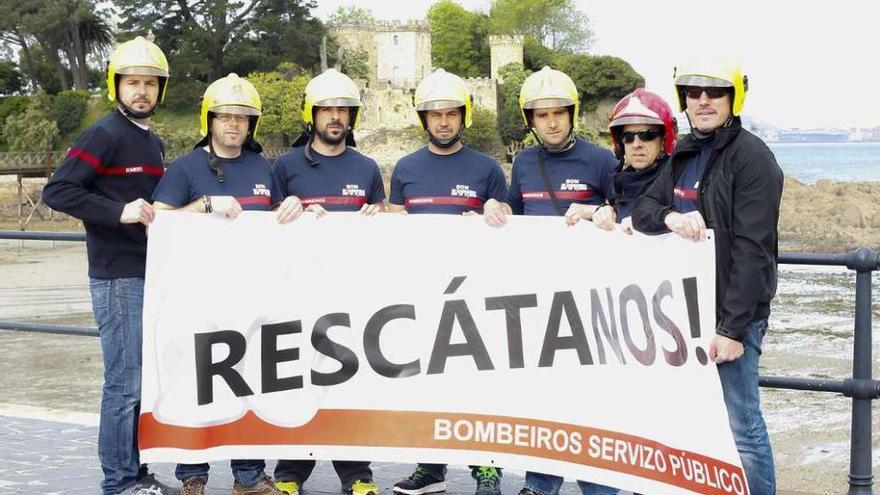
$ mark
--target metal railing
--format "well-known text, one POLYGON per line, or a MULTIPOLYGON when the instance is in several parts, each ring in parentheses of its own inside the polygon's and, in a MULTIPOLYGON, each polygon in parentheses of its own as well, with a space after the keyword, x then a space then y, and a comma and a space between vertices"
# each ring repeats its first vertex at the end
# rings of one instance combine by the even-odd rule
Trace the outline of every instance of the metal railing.
MULTIPOLYGON (((0 174, 7 174, 11 175, 20 174, 48 177, 51 172, 67 157, 67 150, 56 151, 22 152, 0 152, 0 174)), ((290 147, 269 147, 263 149, 262 154, 268 161, 273 162, 283 153, 290 151, 290 147)), ((190 147, 166 150, 165 155, 166 164, 191 151, 190 147)))
MULTIPOLYGON (((851 378, 838 380, 761 376, 759 382, 761 387, 770 388, 838 393, 852 399, 849 489, 846 495, 873 495, 871 409, 873 400, 880 399, 880 381, 872 379, 872 273, 880 269, 880 253, 870 248, 862 247, 844 254, 819 254, 783 253, 779 255, 779 264, 826 266, 844 266, 856 272, 855 315, 854 321, 853 372, 851 378)), ((10 330, 62 334, 98 336, 96 328, 0 321, 0 330, 10 330)), ((38 232, 0 231, 0 240, 85 241, 85 234, 72 232, 38 232)))

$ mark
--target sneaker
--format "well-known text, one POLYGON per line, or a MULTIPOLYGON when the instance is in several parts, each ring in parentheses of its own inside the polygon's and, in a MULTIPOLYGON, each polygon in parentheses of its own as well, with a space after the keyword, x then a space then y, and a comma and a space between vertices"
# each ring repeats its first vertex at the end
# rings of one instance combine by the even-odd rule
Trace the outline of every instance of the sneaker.
POLYGON ((501 495, 500 486, 500 473, 495 467, 483 466, 478 468, 474 474, 477 483, 475 495, 501 495))
POLYGON ((120 495, 180 495, 180 491, 176 488, 167 485, 158 480, 154 474, 149 473, 139 479, 135 485, 123 491, 120 495))
POLYGON ((295 481, 276 481, 275 485, 278 490, 283 494, 288 495, 299 495, 299 483, 295 481))
POLYGON ((255 484, 255 485, 247 487, 235 482, 233 486, 232 495, 284 495, 272 482, 271 478, 265 477, 255 484))
POLYGON ((394 492, 402 493, 408 495, 420 495, 430 493, 442 492, 446 490, 445 479, 435 477, 420 467, 417 467, 413 473, 408 478, 396 483, 393 487, 394 492))
POLYGON ((182 485, 181 495, 205 495, 205 481, 199 477, 193 476, 185 480, 182 485))
POLYGON ((351 495, 379 495, 379 488, 373 481, 369 480, 357 480, 351 485, 350 490, 351 495))

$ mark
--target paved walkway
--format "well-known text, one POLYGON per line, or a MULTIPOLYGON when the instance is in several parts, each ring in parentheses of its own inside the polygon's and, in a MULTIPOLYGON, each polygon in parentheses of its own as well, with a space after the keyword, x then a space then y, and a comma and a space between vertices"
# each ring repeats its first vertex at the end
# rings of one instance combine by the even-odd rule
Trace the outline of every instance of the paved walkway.
MULTIPOLYGON (((80 423, 73 423, 0 414, 0 495, 99 495, 102 475, 97 458, 97 427, 80 424, 93 422, 93 415, 79 416, 80 423)), ((304 495, 340 495, 340 484, 329 462, 320 462, 305 486, 304 495)), ((391 495, 391 485, 411 473, 413 466, 408 464, 373 462, 374 479, 385 495, 391 495)), ((471 495, 475 487, 469 471, 465 466, 451 466, 447 477, 448 495, 471 495)), ((233 479, 226 462, 211 463, 211 475, 207 488, 207 495, 230 494, 233 479)), ((516 494, 522 485, 521 473, 506 472, 502 481, 502 492, 509 495, 516 494)), ((150 467, 167 483, 173 483, 173 464, 161 464, 150 467)), ((581 495, 575 484, 566 482, 560 495, 581 495)), ((809 495, 797 492, 780 491, 777 495, 809 495)), ((271 473, 275 462, 270 462, 266 472, 271 473)), ((630 495, 629 491, 620 495, 630 495)))
MULTIPOLYGON (((102 475, 97 458, 97 427, 49 420, 0 415, 0 495, 23 495, 46 494, 69 495, 98 495, 102 475)), ((340 495, 339 481, 329 463, 320 461, 304 489, 304 495, 317 494, 340 495)), ((405 464, 373 462, 372 466, 376 483, 381 487, 383 495, 390 495, 393 483, 410 474, 413 466, 405 464)), ((211 463, 211 474, 207 491, 208 495, 229 494, 233 481, 227 462, 211 463)), ((472 494, 475 486, 467 468, 452 466, 447 477, 448 494, 472 494)), ((522 484, 522 476, 506 472, 502 482, 502 491, 506 494, 516 494, 522 484)), ((150 468, 169 484, 173 481, 173 464, 160 464, 150 468)), ((567 483, 563 490, 563 495, 579 495, 575 484, 567 483)), ((275 462, 270 462, 267 470, 270 474, 275 462)))

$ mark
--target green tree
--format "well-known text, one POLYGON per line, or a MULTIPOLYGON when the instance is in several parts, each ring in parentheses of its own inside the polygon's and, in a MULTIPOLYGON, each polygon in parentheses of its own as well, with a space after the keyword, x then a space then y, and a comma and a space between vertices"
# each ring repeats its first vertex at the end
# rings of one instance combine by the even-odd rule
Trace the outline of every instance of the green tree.
POLYGON ((340 70, 351 78, 369 79, 369 54, 363 50, 353 49, 355 50, 345 50, 341 61, 340 70))
POLYGON ((544 46, 532 36, 525 36, 524 40, 523 55, 523 64, 526 70, 537 71, 541 69, 545 66, 555 67, 559 54, 553 50, 544 46))
POLYGON ((0 37, 19 47, 26 71, 32 82, 38 82, 32 53, 33 46, 39 46, 52 66, 61 85, 61 89, 88 89, 88 57, 108 47, 112 38, 112 32, 107 20, 110 16, 110 9, 105 5, 96 3, 92 0, 30 0, 26 2, 15 2, 7 0, 0 3, 0 37))
POLYGON ((57 143, 59 132, 57 125, 45 110, 50 107, 50 97, 41 91, 32 97, 25 112, 8 116, 3 129, 3 137, 8 145, 9 151, 51 151, 57 143))
POLYGON ((12 61, 0 61, 0 94, 5 95, 11 95, 19 92, 22 88, 22 76, 17 67, 12 61))
POLYGON ((497 119, 497 127, 501 138, 507 149, 508 156, 512 156, 522 148, 523 140, 528 136, 528 131, 522 117, 522 113, 519 107, 518 99, 520 90, 525 79, 530 75, 532 71, 526 71, 520 63, 511 63, 499 68, 499 77, 505 82, 500 86, 499 97, 499 111, 497 119))
POLYGON ((432 65, 464 77, 488 75, 488 47, 486 40, 488 29, 488 21, 479 14, 469 12, 452 0, 440 0, 428 9, 427 18, 431 27, 432 65))
POLYGON ((207 84, 233 71, 243 75, 255 70, 268 71, 287 59, 305 67, 316 66, 318 59, 318 47, 325 28, 319 21, 310 17, 310 12, 316 5, 312 0, 158 0, 153 3, 140 0, 116 0, 123 20, 121 24, 127 38, 139 33, 154 32, 157 43, 171 60, 172 79, 195 78, 207 84))
MULTIPOLYGON (((311 77, 307 75, 301 75, 291 78, 287 78, 280 72, 259 72, 248 75, 248 80, 253 83, 261 97, 263 108, 263 112, 261 117, 259 134, 266 137, 270 140, 277 140, 287 144, 293 136, 299 133, 303 125, 301 114, 301 103, 305 87, 311 77)), ((280 68, 284 70, 284 65, 280 68)))
POLYGON ((618 100, 638 87, 643 87, 645 82, 643 77, 636 72, 627 62, 619 58, 610 56, 591 56, 579 54, 571 54, 560 57, 558 69, 568 74, 573 80, 581 96, 581 112, 588 112, 593 111, 600 100, 605 99, 618 100))
POLYGON ((14 2, 10 0, 1 0, 0 5, 0 39, 6 44, 8 49, 13 50, 17 49, 23 72, 27 77, 28 81, 36 85, 34 64, 31 54, 32 39, 25 31, 22 25, 22 16, 27 15, 28 11, 34 7, 27 2, 14 2))
POLYGON ((593 38, 587 16, 578 9, 575 0, 493 0, 490 12, 492 32, 499 34, 520 34, 534 38, 546 47, 558 52, 582 52, 588 50, 593 38))
POLYGON ((346 24, 365 25, 372 24, 375 20, 371 10, 353 5, 346 6, 341 6, 328 17, 329 22, 335 24, 346 24))
POLYGON ((194 145, 200 141, 201 136, 196 125, 181 127, 153 120, 151 123, 151 128, 162 140, 166 153, 166 159, 174 156, 178 156, 191 149, 194 145))
MULTIPOLYGON (((251 48, 253 52, 258 54, 260 62, 253 70, 264 72, 271 71, 283 63, 290 62, 311 71, 317 71, 320 66, 320 49, 321 43, 327 32, 321 21, 311 16, 311 11, 317 5, 311 0, 262 0, 247 26, 248 34, 242 44, 251 48)), ((252 72, 241 70, 242 75, 252 72)))
POLYGON ((51 104, 49 112, 50 117, 55 121, 61 135, 71 132, 79 127, 87 111, 87 104, 90 94, 86 91, 69 90, 63 91, 51 98, 51 104))
POLYGON ((496 124, 496 118, 493 112, 483 108, 474 108, 471 127, 465 130, 463 136, 463 141, 469 146, 501 161, 505 158, 506 151, 496 124))

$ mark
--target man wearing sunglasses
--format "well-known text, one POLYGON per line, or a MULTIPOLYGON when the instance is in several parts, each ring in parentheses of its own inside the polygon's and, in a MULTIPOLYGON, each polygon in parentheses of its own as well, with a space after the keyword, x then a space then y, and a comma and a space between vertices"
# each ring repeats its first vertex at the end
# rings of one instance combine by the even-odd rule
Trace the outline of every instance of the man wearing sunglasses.
POLYGON ((633 233, 631 214, 636 201, 649 188, 666 164, 674 148, 677 131, 677 122, 669 105, 659 96, 642 88, 638 88, 619 101, 609 116, 609 130, 614 148, 614 152, 619 161, 614 176, 614 196, 612 206, 600 208, 593 216, 592 220, 600 228, 611 230, 616 222, 620 224, 620 229, 627 234, 633 233))
POLYGON ((758 138, 743 128, 739 117, 747 88, 747 79, 738 65, 705 65, 676 70, 675 83, 681 110, 685 111, 692 131, 679 141, 669 163, 636 205, 632 216, 634 229, 649 234, 671 232, 696 242, 705 239, 707 227, 714 230, 716 262, 716 333, 710 345, 709 356, 717 365, 732 431, 748 481, 750 494, 775 494, 775 473, 771 448, 760 406, 758 382, 758 361, 777 282, 777 227, 784 176, 769 148, 758 138))

